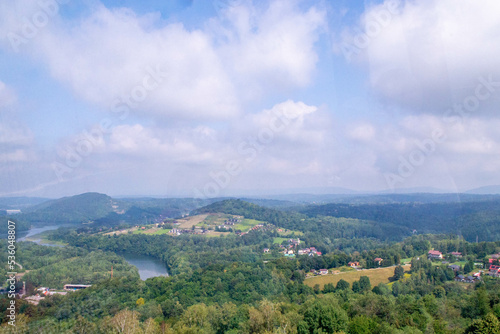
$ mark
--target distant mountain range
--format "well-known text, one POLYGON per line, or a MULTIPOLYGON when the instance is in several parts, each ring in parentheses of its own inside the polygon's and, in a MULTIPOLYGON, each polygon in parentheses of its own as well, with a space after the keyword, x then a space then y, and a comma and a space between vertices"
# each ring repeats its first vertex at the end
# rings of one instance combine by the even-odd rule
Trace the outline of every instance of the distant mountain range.
POLYGON ((472 194, 500 194, 500 185, 492 185, 490 186, 486 186, 473 189, 470 190, 465 193, 472 194))

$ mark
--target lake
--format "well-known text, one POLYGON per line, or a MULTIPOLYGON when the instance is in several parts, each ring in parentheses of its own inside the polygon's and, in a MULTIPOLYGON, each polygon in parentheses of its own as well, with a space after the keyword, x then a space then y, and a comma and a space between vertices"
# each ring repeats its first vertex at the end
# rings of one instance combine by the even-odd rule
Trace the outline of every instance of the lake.
POLYGON ((162 261, 156 258, 150 256, 144 255, 139 255, 132 253, 125 252, 123 253, 116 253, 124 258, 128 263, 137 267, 138 269, 141 280, 145 280, 148 278, 160 276, 167 276, 169 275, 165 265, 162 261))

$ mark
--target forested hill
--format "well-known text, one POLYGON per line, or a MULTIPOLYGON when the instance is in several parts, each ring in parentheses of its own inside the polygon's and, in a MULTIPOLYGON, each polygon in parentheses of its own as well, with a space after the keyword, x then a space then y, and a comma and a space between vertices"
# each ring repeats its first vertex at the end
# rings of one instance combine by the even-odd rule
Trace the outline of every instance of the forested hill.
POLYGON ((322 216, 343 217, 353 218, 395 224, 416 230, 420 233, 454 233, 463 235, 468 241, 475 241, 477 237, 481 241, 500 240, 500 199, 488 201, 449 203, 427 203, 423 204, 413 203, 389 204, 342 204, 310 205, 300 210, 300 212, 310 217, 322 216))
POLYGON ((83 194, 44 202, 29 208, 19 217, 33 222, 40 221, 55 223, 78 223, 90 220, 98 219, 106 216, 110 213, 120 209, 115 201, 110 197, 106 195, 97 193, 85 193, 83 194))
POLYGON ((247 218, 259 220, 267 222, 276 226, 308 233, 311 238, 318 238, 327 237, 332 239, 339 238, 375 238, 381 240, 401 240, 412 233, 407 227, 390 223, 340 217, 309 217, 301 213, 286 211, 281 211, 274 209, 262 207, 242 200, 223 200, 193 211, 193 214, 210 213, 223 213, 237 215, 241 215, 247 218))
POLYGON ((46 224, 73 224, 86 223, 90 221, 94 222, 93 226, 114 226, 120 224, 135 224, 139 222, 147 222, 168 217, 172 218, 180 216, 194 209, 212 203, 218 199, 195 200, 193 199, 158 198, 130 198, 116 199, 104 194, 96 193, 85 193, 79 195, 46 201, 42 203, 24 209, 22 214, 15 215, 15 218, 21 221, 25 221, 36 226, 39 222, 46 224))

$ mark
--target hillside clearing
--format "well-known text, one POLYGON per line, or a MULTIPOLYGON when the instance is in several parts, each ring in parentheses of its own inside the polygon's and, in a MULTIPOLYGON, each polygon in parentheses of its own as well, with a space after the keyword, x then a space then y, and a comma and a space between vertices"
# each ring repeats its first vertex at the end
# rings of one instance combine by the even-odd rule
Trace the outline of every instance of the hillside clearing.
MULTIPOLYGON (((316 276, 305 280, 303 283, 311 287, 314 287, 314 285, 319 284, 321 289, 323 289, 324 285, 332 282, 334 286, 342 279, 348 282, 352 285, 353 282, 359 280, 361 276, 369 276, 372 287, 376 286, 380 283, 386 284, 390 282, 389 278, 393 276, 395 267, 393 265, 392 267, 369 269, 360 270, 344 272, 340 272, 335 274, 331 274, 322 276, 316 276)), ((410 270, 411 266, 409 265, 404 265, 403 267, 406 271, 410 270)))
POLYGON ((191 227, 196 225, 202 222, 207 218, 208 214, 200 214, 202 215, 198 215, 179 219, 176 221, 181 224, 177 228, 184 229, 190 229, 191 227))

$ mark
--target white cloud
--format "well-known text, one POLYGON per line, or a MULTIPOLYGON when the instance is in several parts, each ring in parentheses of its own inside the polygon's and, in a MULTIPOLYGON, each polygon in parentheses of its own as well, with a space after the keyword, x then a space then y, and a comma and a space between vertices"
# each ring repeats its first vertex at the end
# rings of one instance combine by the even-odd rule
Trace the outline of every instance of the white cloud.
MULTIPOLYGON (((66 21, 55 14, 50 19, 51 24, 39 29, 41 33, 29 40, 30 48, 20 50, 28 52, 36 59, 47 63, 53 76, 73 89, 79 97, 107 109, 126 99, 137 112, 164 117, 201 120, 230 119, 241 114, 244 103, 273 91, 282 91, 296 87, 302 87, 310 83, 318 58, 314 46, 325 20, 324 13, 313 7, 303 12, 295 2, 272 1, 267 8, 256 8, 250 3, 226 8, 220 17, 211 19, 203 29, 191 30, 178 23, 165 24, 157 14, 138 16, 127 8, 109 9, 100 4, 89 9, 90 14, 79 21, 66 21), (221 29, 227 30, 229 36, 224 41, 220 40, 221 29), (151 79, 151 71, 157 72, 151 79)), ((31 17, 32 13, 41 10, 35 1, 28 1, 22 6, 23 12, 7 7, 2 17, 31 17)))
POLYGON ((87 100, 105 107, 112 106, 120 96, 124 96, 130 101, 129 105, 140 112, 147 112, 162 116, 203 119, 218 118, 230 118, 239 113, 239 106, 235 96, 233 86, 224 70, 223 65, 212 47, 210 36, 200 30, 188 31, 180 24, 170 24, 163 27, 156 27, 159 23, 154 16, 138 17, 128 10, 122 9, 111 10, 101 6, 79 25, 70 30, 66 29, 54 30, 52 34, 39 39, 41 55, 48 63, 54 76, 68 84, 82 97, 87 100))
POLYGON ((33 136, 30 130, 20 122, 16 110, 16 105, 17 97, 14 91, 0 80, 0 164, 7 164, 30 161, 34 159, 33 136))
POLYGON ((304 13, 299 9, 296 1, 272 1, 264 9, 252 6, 238 6, 229 8, 225 13, 225 20, 212 22, 211 27, 220 40, 219 53, 232 72, 237 82, 245 82, 243 96, 247 98, 259 97, 269 90, 274 90, 278 87, 286 88, 296 86, 303 87, 310 83, 318 58, 314 46, 326 21, 325 13, 313 6, 304 13))
POLYGON ((372 140, 376 133, 375 128, 370 124, 362 124, 357 126, 356 126, 351 130, 350 130, 348 135, 353 139, 358 140, 362 142, 364 142, 372 140))
MULTIPOLYGON (((403 176, 395 185, 402 188, 425 186, 461 190, 474 188, 474 184, 492 184, 500 182, 500 178, 493 172, 499 165, 500 135, 497 130, 500 125, 500 120, 484 119, 477 118, 451 124, 441 117, 424 114, 419 116, 413 115, 407 116, 394 123, 379 125, 375 123, 363 125, 374 129, 376 135, 362 145, 354 146, 352 152, 343 156, 354 165, 358 175, 362 174, 359 167, 364 165, 365 173, 372 175, 373 183, 384 178, 386 174, 401 176, 399 169, 402 164, 409 164, 412 171, 407 175, 405 166, 403 176), (356 164, 356 156, 361 157, 356 164)), ((346 172, 353 177, 357 173, 346 172)))
MULTIPOLYGON (((360 22, 359 28, 368 35, 366 47, 359 50, 364 56, 364 61, 368 64, 371 88, 387 103, 398 105, 403 108, 422 113, 441 113, 455 103, 460 103, 468 96, 473 94, 479 78, 492 76, 495 81, 500 81, 500 45, 497 38, 500 33, 500 20, 497 14, 500 9, 500 2, 493 0, 486 0, 481 2, 445 0, 435 0, 412 2, 401 2, 396 14, 391 16, 385 25, 373 18, 395 0, 388 0, 383 4, 368 8, 360 22), (370 35, 368 30, 374 22, 381 29, 370 35)), ((353 45, 353 28, 350 33, 345 34, 343 42, 353 45)), ((492 113, 493 100, 480 107, 492 113)))
POLYGON ((0 82, 0 109, 5 109, 3 108, 11 107, 17 100, 16 93, 1 81, 0 82))
MULTIPOLYGON (((287 100, 272 107, 253 114, 248 114, 240 121, 234 124, 234 129, 235 133, 242 137, 249 136, 259 137, 260 133, 263 136, 272 136, 270 145, 276 146, 279 142, 284 150, 285 146, 297 148, 297 145, 305 145, 309 147, 316 145, 322 145, 325 134, 331 121, 325 112, 319 111, 318 107, 307 105, 301 101, 297 102, 291 100, 287 100)), ((263 142, 268 141, 265 138, 263 142)))
POLYGON ((146 128, 138 123, 134 125, 121 125, 114 128, 110 136, 109 141, 104 149, 101 153, 110 154, 117 154, 131 158, 146 158, 154 160, 165 160, 175 163, 182 162, 186 163, 201 162, 208 160, 212 158, 212 149, 208 149, 210 140, 213 135, 212 129, 201 127, 190 129, 180 129, 169 132, 153 128, 146 128))

